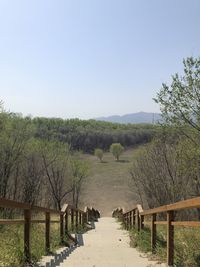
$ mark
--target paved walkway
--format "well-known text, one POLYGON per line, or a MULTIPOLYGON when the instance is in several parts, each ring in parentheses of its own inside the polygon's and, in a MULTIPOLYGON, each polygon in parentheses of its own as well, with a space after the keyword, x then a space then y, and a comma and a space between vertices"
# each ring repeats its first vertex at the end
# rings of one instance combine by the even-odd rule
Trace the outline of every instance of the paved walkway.
POLYGON ((56 267, 58 266, 63 267, 137 267, 162 266, 150 261, 147 258, 143 256, 135 249, 129 247, 130 240, 127 231, 120 229, 120 224, 113 218, 106 218, 108 217, 99 219, 99 222, 95 223, 95 227, 93 230, 89 231, 79 238, 80 245, 70 251, 66 250, 60 250, 55 260, 50 257, 45 257, 41 266, 56 267), (48 260, 51 260, 47 265, 43 263, 48 260))

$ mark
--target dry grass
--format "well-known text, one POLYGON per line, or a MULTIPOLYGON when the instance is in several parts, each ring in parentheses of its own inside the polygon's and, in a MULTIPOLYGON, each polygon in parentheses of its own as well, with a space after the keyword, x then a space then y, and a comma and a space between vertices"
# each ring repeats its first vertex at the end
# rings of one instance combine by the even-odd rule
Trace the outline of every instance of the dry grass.
POLYGON ((103 162, 102 164, 95 156, 86 154, 83 155, 82 159, 88 163, 90 167, 90 174, 85 184, 81 197, 82 202, 80 206, 84 207, 84 205, 89 205, 93 206, 101 211, 101 216, 110 216, 113 209, 119 206, 121 206, 128 209, 138 202, 138 198, 136 190, 133 188, 130 177, 129 171, 134 155, 138 149, 130 149, 125 151, 120 158, 119 163, 115 160, 111 153, 104 153, 103 162))
MULTIPOLYGON (((200 267, 200 253, 199 249, 200 239, 200 229, 180 227, 175 228, 175 267, 200 267)), ((151 239, 151 234, 149 229, 145 228, 144 230, 139 233, 134 229, 130 231, 131 241, 131 246, 136 247, 141 251, 146 253, 151 251, 150 241, 151 239)), ((156 256, 162 262, 166 262, 166 228, 163 226, 159 226, 157 229, 158 236, 157 237, 157 241, 156 256)), ((154 257, 155 259, 155 254, 154 257)))

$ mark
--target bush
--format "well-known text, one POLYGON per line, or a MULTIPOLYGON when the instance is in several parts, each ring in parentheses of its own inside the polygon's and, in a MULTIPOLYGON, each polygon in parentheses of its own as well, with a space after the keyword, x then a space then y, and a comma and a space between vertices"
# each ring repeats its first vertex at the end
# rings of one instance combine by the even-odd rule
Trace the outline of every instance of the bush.
POLYGON ((98 148, 96 150, 95 148, 95 153, 94 153, 97 158, 102 162, 103 156, 103 150, 98 148))
POLYGON ((119 143, 113 143, 110 148, 110 151, 116 159, 118 162, 119 160, 119 158, 122 153, 123 153, 124 149, 124 147, 119 143))

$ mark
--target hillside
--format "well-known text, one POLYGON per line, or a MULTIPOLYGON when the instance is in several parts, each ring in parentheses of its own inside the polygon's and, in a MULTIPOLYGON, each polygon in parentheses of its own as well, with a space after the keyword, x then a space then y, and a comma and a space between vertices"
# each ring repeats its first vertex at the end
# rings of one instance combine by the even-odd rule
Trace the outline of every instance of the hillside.
POLYGON ((105 153, 104 158, 103 157, 104 162, 100 163, 95 156, 85 154, 82 156, 84 161, 88 163, 91 171, 81 195, 81 206, 83 206, 87 203, 89 205, 94 206, 101 211, 103 216, 110 216, 113 209, 119 206, 123 205, 123 207, 128 209, 139 201, 137 194, 131 182, 129 171, 129 167, 131 166, 134 154, 137 149, 129 149, 121 156, 121 160, 118 162, 115 161, 111 153, 105 153))
POLYGON ((140 123, 148 123, 152 124, 157 123, 160 121, 161 121, 161 114, 157 113, 139 112, 137 113, 135 113, 123 115, 121 116, 117 115, 106 117, 100 117, 95 119, 98 121, 103 121, 115 123, 120 123, 124 124, 133 123, 139 124, 140 123))

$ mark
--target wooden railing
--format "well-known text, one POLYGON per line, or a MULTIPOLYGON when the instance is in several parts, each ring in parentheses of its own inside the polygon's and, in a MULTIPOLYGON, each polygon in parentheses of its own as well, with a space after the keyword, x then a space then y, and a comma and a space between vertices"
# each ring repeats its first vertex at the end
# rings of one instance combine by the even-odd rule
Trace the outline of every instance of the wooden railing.
POLYGON ((144 211, 141 205, 137 205, 131 210, 125 212, 122 208, 118 208, 113 211, 112 216, 115 217, 121 218, 123 221, 127 230, 131 229, 133 227, 137 228, 139 232, 144 226, 150 224, 151 232, 151 245, 152 253, 156 253, 157 229, 157 225, 167 225, 167 264, 172 267, 174 263, 174 227, 180 226, 189 227, 200 227, 200 220, 194 221, 189 221, 175 220, 175 218, 179 216, 175 216, 175 212, 180 210, 184 210, 196 208, 200 208, 200 197, 196 197, 198 198, 194 198, 178 202, 168 205, 162 206, 152 209, 146 210, 144 211), (162 218, 167 218, 164 220, 157 220, 157 216, 162 214, 162 218), (151 220, 145 220, 151 215, 151 220))
MULTIPOLYGON (((77 209, 70 205, 64 204, 61 211, 56 210, 42 207, 34 206, 24 203, 14 201, 6 199, 0 198, 0 208, 14 209, 23 211, 23 219, 0 219, 0 225, 4 225, 23 224, 24 226, 24 258, 26 262, 31 262, 31 247, 30 243, 31 233, 31 224, 36 223, 45 224, 45 245, 46 253, 50 253, 50 235, 51 229, 50 225, 53 223, 60 223, 60 241, 63 245, 65 234, 73 239, 69 234, 69 223, 71 223, 71 229, 75 231, 79 224, 83 226, 90 221, 97 220, 100 216, 99 211, 92 208, 87 207, 83 210, 77 209), (36 220, 32 218, 33 211, 40 212, 46 215, 44 220, 36 220), (51 220, 51 214, 55 214, 59 216, 59 220, 51 220)), ((73 242, 76 242, 75 238, 73 242)))

